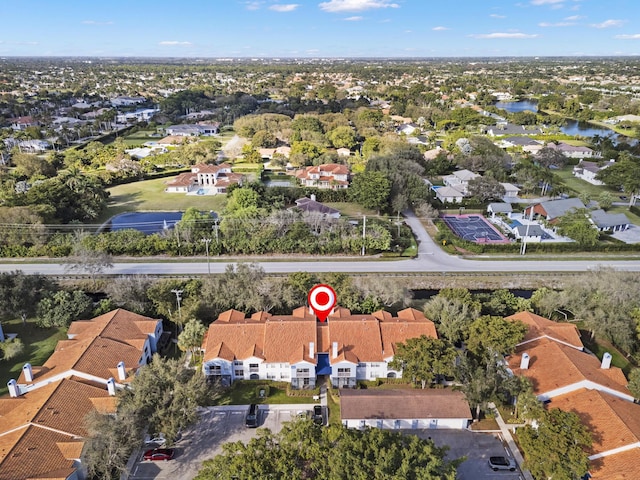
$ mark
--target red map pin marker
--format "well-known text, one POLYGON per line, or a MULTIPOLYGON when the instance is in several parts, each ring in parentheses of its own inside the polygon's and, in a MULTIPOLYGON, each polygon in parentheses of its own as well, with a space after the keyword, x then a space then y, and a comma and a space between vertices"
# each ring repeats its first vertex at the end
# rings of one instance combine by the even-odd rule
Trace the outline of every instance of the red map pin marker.
POLYGON ((336 304, 337 300, 336 294, 333 288, 325 284, 315 285, 309 292, 308 299, 309 305, 321 322, 324 322, 336 304))

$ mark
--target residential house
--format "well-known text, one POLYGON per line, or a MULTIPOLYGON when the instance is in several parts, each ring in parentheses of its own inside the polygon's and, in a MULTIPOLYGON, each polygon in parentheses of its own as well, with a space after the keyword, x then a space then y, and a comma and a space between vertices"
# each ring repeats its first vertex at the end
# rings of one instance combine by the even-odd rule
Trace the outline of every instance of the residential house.
POLYGON ((39 126, 39 122, 30 116, 24 116, 10 119, 11 124, 11 128, 16 131, 21 131, 25 130, 29 127, 35 126, 39 126))
POLYGON ((638 469, 638 465, 640 465, 640 448, 635 447, 617 454, 602 457, 592 460, 589 472, 593 480, 632 480, 636 478, 638 469))
POLYGON ((510 183, 500 183, 503 187, 505 191, 505 193, 504 198, 506 202, 510 201, 516 201, 518 198, 518 194, 520 190, 519 188, 514 185, 510 183))
POLYGON ((227 385, 238 379, 258 379, 287 381, 295 388, 314 388, 317 376, 326 375, 335 387, 354 387, 357 381, 401 376, 401 372, 388 368, 395 352, 395 344, 422 335, 437 337, 434 324, 419 311, 412 309, 406 309, 399 312, 397 318, 382 310, 369 315, 352 315, 348 309, 336 307, 325 322, 318 322, 315 316, 305 307, 300 307, 288 315, 273 315, 260 311, 247 318, 243 313, 233 310, 222 313, 210 326, 203 342, 203 369, 206 375, 220 379, 227 385))
POLYGON ((163 333, 162 321, 146 317, 121 309, 117 309, 90 320, 72 322, 67 331, 68 339, 59 341, 53 353, 42 366, 25 365, 16 383, 16 395, 32 391, 52 382, 65 378, 74 377, 104 385, 112 378, 121 383, 129 381, 131 373, 149 362, 152 356, 157 350, 158 341, 163 333))
POLYGON ((305 197, 295 200, 296 208, 306 213, 314 213, 322 215, 326 217, 336 218, 334 219, 340 218, 341 214, 339 210, 333 208, 316 201, 314 194, 309 198, 305 197))
POLYGON ((351 150, 348 148, 343 148, 345 147, 341 148, 338 148, 336 151, 337 155, 340 156, 345 157, 349 157, 351 154, 351 150))
POLYGON ((123 124, 131 122, 149 121, 154 115, 161 110, 158 108, 149 108, 147 109, 142 109, 131 112, 121 113, 117 114, 116 118, 116 122, 123 124))
POLYGON ((44 152, 52 147, 50 143, 44 140, 31 139, 29 140, 18 141, 18 146, 21 151, 27 153, 33 153, 35 154, 44 152))
POLYGON ((466 429, 472 418, 469 405, 462 392, 449 389, 393 390, 356 390, 342 390, 340 397, 340 406, 341 420, 343 425, 350 428, 361 428, 372 427, 384 429, 466 429))
POLYGON ((133 97, 129 96, 116 96, 118 97, 110 98, 110 102, 113 107, 130 106, 143 103, 146 101, 146 97, 138 96, 133 97))
POLYGON ((447 186, 452 187, 459 191, 464 195, 467 195, 468 191, 468 185, 469 181, 481 177, 481 175, 475 173, 465 169, 451 173, 453 174, 443 177, 443 183, 447 186))
POLYGON ((0 480, 34 479, 38 478, 74 480, 84 478, 81 457, 87 433, 85 418, 92 411, 96 410, 102 413, 115 413, 117 399, 103 385, 77 378, 66 378, 47 384, 41 388, 16 397, 4 396, 0 398, 0 472, 0 480))
POLYGON ((563 142, 559 142, 558 144, 551 142, 546 145, 546 147, 560 152, 564 154, 567 158, 579 158, 579 159, 600 157, 600 154, 589 148, 584 146, 576 146, 568 144, 563 142))
POLYGON ((591 184, 599 186, 604 185, 604 182, 596 178, 597 174, 604 169, 616 162, 612 160, 602 165, 596 162, 581 160, 577 165, 573 167, 573 175, 577 178, 581 179, 591 184))
POLYGON ((597 390, 605 392, 627 401, 633 401, 633 397, 627 388, 627 380, 621 369, 610 365, 611 361, 611 355, 607 353, 600 362, 594 355, 580 351, 572 346, 549 339, 543 339, 517 347, 515 354, 507 358, 509 369, 516 375, 521 375, 531 379, 534 391, 540 400, 544 401, 585 388, 591 390, 597 390))
POLYGON ((509 136, 532 135, 539 135, 543 132, 539 128, 535 127, 527 127, 520 125, 511 124, 507 122, 498 122, 495 126, 491 126, 487 128, 487 134, 493 137, 496 136, 511 135, 509 136))
POLYGON ((544 339, 549 340, 583 351, 584 347, 582 343, 579 331, 575 324, 571 323, 553 321, 530 312, 522 311, 505 318, 508 320, 519 321, 525 324, 528 328, 524 338, 516 347, 522 347, 544 339))
POLYGON ((461 203, 464 197, 464 195, 461 191, 454 187, 445 186, 441 186, 437 188, 434 188, 437 199, 444 203, 461 203))
POLYGON ((600 231, 618 232, 626 230, 630 227, 630 222, 626 215, 623 213, 614 214, 608 213, 601 209, 590 211, 590 222, 600 231))
POLYGON ((512 228, 512 231, 516 239, 520 240, 527 243, 540 243, 542 240, 545 233, 543 229, 539 225, 535 224, 529 225, 518 225, 512 228))
POLYGON ((335 190, 348 188, 350 174, 349 169, 346 165, 338 164, 322 164, 322 165, 307 167, 300 170, 296 171, 295 175, 303 186, 330 189, 335 190))
POLYGON ((519 147, 526 151, 528 151, 524 149, 533 147, 538 150, 544 146, 542 142, 532 139, 528 137, 520 136, 513 136, 511 137, 502 138, 495 143, 502 148, 510 148, 519 147))
POLYGON ((157 144, 167 146, 176 146, 184 144, 188 142, 187 137, 183 136, 169 135, 161 139, 156 142, 157 144))
POLYGON ((226 193, 228 187, 233 184, 242 184, 243 175, 233 173, 230 164, 223 163, 218 165, 204 164, 199 164, 192 166, 190 173, 182 173, 166 184, 165 192, 170 193, 179 193, 202 192, 202 194, 221 194, 226 193))
POLYGON ((512 207, 510 203, 503 203, 497 202, 495 203, 490 203, 487 208, 487 212, 491 214, 492 218, 495 218, 496 214, 506 214, 509 219, 513 211, 512 207))
POLYGON ((568 198, 542 202, 525 208, 523 215, 530 218, 532 209, 534 215, 545 218, 547 221, 552 222, 560 217, 573 210, 585 209, 586 208, 582 201, 577 198, 568 198))
POLYGON ((133 159, 142 159, 152 155, 167 153, 167 148, 161 145, 157 145, 152 146, 140 147, 125 150, 129 157, 133 159))
POLYGON ((211 136, 219 133, 219 124, 180 124, 170 126, 165 129, 167 135, 176 136, 211 136))
POLYGON ((420 132, 420 127, 416 124, 410 123, 406 123, 399 126, 398 126, 396 130, 398 134, 403 134, 408 136, 412 135, 416 132, 420 132))

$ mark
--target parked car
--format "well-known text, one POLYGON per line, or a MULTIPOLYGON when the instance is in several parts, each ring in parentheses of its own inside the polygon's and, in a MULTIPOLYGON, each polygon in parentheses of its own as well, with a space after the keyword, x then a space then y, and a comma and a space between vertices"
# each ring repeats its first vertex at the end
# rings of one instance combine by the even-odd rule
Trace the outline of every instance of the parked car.
POLYGON ((325 425, 324 408, 320 405, 314 405, 313 413, 312 418, 314 422, 315 423, 319 425, 325 425))
POLYGON ((156 448, 157 449, 152 449, 145 452, 143 456, 143 460, 154 461, 166 461, 170 460, 174 457, 175 451, 174 449, 156 448))
POLYGON ((618 197, 620 198, 620 199, 625 201, 629 199, 627 198, 629 197, 622 195, 618 197))
POLYGON ((247 412, 245 419, 245 423, 246 427, 250 428, 254 428, 258 427, 259 420, 258 415, 259 414, 258 409, 258 404, 251 404, 247 412))
POLYGON ((493 456, 489 458, 488 464, 494 471, 503 470, 515 471, 516 469, 515 465, 509 458, 502 456, 493 456))
POLYGON ((160 446, 165 444, 166 440, 163 434, 159 433, 160 434, 155 434, 151 435, 149 434, 145 436, 144 441, 145 445, 158 445, 160 446))

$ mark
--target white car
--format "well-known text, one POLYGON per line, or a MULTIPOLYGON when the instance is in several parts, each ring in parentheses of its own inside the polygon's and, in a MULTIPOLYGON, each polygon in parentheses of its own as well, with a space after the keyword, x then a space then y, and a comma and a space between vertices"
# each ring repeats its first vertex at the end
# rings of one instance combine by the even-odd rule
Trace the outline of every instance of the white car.
POLYGON ((145 435, 144 441, 145 445, 149 445, 153 444, 161 446, 165 444, 166 440, 163 434, 161 432, 160 434, 149 435, 149 434, 145 435))

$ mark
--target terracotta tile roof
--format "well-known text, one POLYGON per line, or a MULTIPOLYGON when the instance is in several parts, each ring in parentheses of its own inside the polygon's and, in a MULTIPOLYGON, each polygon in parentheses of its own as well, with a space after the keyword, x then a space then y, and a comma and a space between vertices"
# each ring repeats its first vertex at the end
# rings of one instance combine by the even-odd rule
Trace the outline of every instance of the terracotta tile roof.
MULTIPOLYGON (((0 446, 0 480, 11 480, 45 478, 49 479, 58 478, 66 478, 74 472, 74 460, 66 457, 66 455, 77 452, 81 447, 72 449, 65 445, 75 440, 72 436, 46 429, 33 426, 29 426, 20 431, 22 435, 7 452, 2 451, 4 446, 0 446), (62 451, 57 445, 62 444, 62 451)), ((83 442, 79 440, 77 442, 82 444, 83 442)))
POLYGON ((565 395, 554 397, 548 406, 576 413, 592 434, 593 442, 592 449, 587 453, 591 455, 605 452, 622 447, 640 443, 640 405, 619 398, 607 393, 594 390, 581 389, 565 395))
POLYGON ((182 173, 178 175, 173 179, 168 181, 167 180, 166 185, 168 186, 179 187, 177 186, 189 187, 197 181, 197 175, 190 173, 182 173))
MULTIPOLYGON (((90 320, 74 322, 69 326, 68 335, 75 337, 70 340, 63 340, 58 343, 54 352, 41 368, 33 367, 34 383, 68 371, 72 369, 107 379, 113 375, 113 371, 120 361, 124 361, 128 372, 135 370, 140 366, 140 361, 143 355, 143 348, 149 334, 154 334, 158 321, 120 308, 90 320)), ((17 383, 23 384, 27 383, 22 372, 17 383)))
POLYGON ((580 349, 584 349, 578 329, 574 324, 557 322, 545 318, 529 312, 520 312, 505 318, 509 320, 518 320, 527 325, 529 329, 521 343, 522 344, 544 337, 560 341, 580 349))
POLYGON ((590 470, 593 480, 637 480, 640 469, 640 448, 634 448, 630 450, 600 458, 592 461, 590 470))
POLYGON ((309 343, 312 342, 316 343, 316 321, 312 319, 292 321, 278 321, 275 317, 267 320, 265 326, 264 357, 267 362, 288 362, 291 364, 304 360, 315 364, 316 360, 309 357, 309 343))
POLYGON ((341 418, 345 420, 350 419, 415 419, 438 418, 459 418, 472 419, 470 408, 462 392, 445 389, 413 389, 391 390, 356 390, 346 389, 340 391, 341 418))
POLYGON ((523 375, 531 380, 534 390, 537 395, 545 394, 553 390, 587 380, 592 382, 628 395, 631 395, 626 387, 628 382, 621 369, 614 367, 602 370, 600 361, 594 356, 571 347, 549 340, 539 340, 535 345, 526 344, 518 348, 517 353, 507 358, 509 367, 515 375, 523 375), (523 353, 528 353, 530 357, 529 368, 525 370, 520 369, 521 357, 523 353))
POLYGON ((5 397, 0 398, 0 435, 11 430, 28 424, 32 424, 62 431, 77 436, 83 436, 87 434, 83 418, 94 409, 94 403, 101 403, 108 412, 115 412, 115 398, 109 396, 106 387, 71 379, 65 379, 28 392, 17 398, 5 397))
POLYGON ((165 145, 178 145, 184 143, 187 139, 188 137, 183 136, 169 135, 157 141, 158 144, 165 145))
POLYGON ((339 343, 339 356, 335 359, 331 358, 331 363, 345 359, 352 362, 378 362, 394 354, 392 344, 423 335, 437 337, 434 324, 419 311, 411 309, 402 310, 396 318, 385 312, 377 312, 373 315, 354 315, 346 308, 336 307, 326 322, 318 322, 315 316, 309 312, 307 307, 299 307, 289 315, 271 315, 264 312, 255 313, 247 319, 242 312, 230 310, 223 313, 211 324, 203 341, 204 361, 222 358, 227 360, 244 359, 252 355, 262 358, 269 362, 284 362, 295 363, 304 359, 316 363, 309 356, 309 343, 314 342, 315 352, 332 354, 332 342, 339 343))

